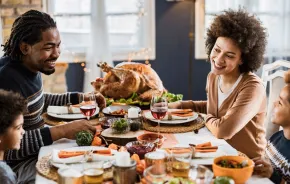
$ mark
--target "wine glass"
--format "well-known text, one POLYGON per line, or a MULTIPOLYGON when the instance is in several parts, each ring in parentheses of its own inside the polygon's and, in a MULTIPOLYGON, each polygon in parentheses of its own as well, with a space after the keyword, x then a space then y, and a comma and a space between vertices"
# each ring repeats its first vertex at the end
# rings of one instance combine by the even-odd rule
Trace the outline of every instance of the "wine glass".
POLYGON ((152 115, 156 120, 157 118, 158 126, 158 134, 157 143, 159 143, 160 131, 160 121, 165 117, 168 110, 168 104, 167 99, 166 97, 154 96, 153 96, 151 100, 150 109, 152 115))
POLYGON ((84 93, 79 95, 80 111, 81 111, 83 115, 87 117, 87 120, 90 120, 90 117, 95 113, 97 104, 96 101, 95 95, 94 92, 90 92, 92 93, 84 93))

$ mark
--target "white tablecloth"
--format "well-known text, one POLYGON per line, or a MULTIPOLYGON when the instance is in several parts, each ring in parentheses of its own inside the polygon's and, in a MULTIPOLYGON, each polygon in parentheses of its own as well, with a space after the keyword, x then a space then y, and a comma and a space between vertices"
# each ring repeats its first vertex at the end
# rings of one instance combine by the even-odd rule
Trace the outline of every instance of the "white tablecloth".
MULTIPOLYGON (((232 151, 234 154, 235 150, 232 146, 230 146, 225 140, 216 138, 205 128, 201 128, 203 129, 200 129, 198 134, 192 133, 194 132, 182 133, 174 134, 177 140, 181 145, 183 144, 188 145, 188 144, 193 142, 194 141, 200 140, 204 142, 207 141, 214 142, 212 143, 217 144, 228 150, 232 151)), ((57 141, 53 144, 49 146, 45 146, 41 148, 39 153, 38 158, 39 159, 44 156, 51 154, 52 150, 56 148, 56 149, 67 148, 71 147, 76 146, 76 142, 74 140, 62 139, 57 141)), ((247 184, 270 184, 272 183, 269 179, 265 178, 261 178, 257 176, 253 175, 247 182, 247 184)), ((36 184, 56 184, 56 182, 47 179, 37 174, 36 177, 36 184)))

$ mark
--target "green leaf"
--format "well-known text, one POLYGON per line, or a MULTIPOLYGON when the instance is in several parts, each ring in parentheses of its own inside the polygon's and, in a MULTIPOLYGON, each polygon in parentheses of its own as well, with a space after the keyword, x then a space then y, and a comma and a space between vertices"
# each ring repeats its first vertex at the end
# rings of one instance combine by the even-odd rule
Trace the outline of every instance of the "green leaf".
POLYGON ((76 142, 78 145, 79 146, 90 146, 92 141, 93 141, 93 134, 89 132, 84 130, 85 131, 81 131, 76 134, 76 142))

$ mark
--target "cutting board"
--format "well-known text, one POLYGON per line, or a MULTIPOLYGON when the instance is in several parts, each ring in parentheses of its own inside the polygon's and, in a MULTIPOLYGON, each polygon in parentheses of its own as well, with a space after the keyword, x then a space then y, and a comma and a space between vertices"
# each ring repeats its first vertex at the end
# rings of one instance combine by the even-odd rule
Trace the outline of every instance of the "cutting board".
POLYGON ((103 130, 101 134, 104 137, 108 143, 108 144, 113 143, 122 146, 126 145, 127 143, 132 141, 136 141, 138 136, 144 133, 144 131, 143 130, 135 131, 136 132, 131 131, 121 134, 119 134, 113 133, 112 129, 110 128, 103 130))

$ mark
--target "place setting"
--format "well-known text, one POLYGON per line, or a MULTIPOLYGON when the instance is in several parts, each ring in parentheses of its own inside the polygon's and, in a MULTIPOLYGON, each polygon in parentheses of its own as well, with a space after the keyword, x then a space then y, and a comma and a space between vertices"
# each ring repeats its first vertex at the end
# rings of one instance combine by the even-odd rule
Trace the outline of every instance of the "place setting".
POLYGON ((99 108, 97 103, 96 102, 94 91, 90 93, 87 93, 79 94, 79 104, 72 105, 70 103, 65 106, 48 106, 47 111, 47 112, 42 115, 43 119, 45 120, 46 124, 53 126, 67 123, 68 121, 80 119, 85 119, 93 121, 91 120, 95 119, 90 117, 94 117, 98 116, 99 112, 99 108))

